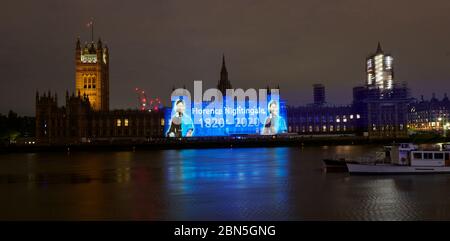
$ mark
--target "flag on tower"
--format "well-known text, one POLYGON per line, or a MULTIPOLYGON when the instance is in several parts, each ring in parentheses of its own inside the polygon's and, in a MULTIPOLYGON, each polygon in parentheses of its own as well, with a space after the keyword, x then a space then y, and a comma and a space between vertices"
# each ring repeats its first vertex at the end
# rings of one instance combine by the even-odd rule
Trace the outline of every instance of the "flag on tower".
POLYGON ((93 18, 91 18, 91 19, 87 24, 86 26, 89 28, 90 26, 91 30, 91 40, 93 43, 94 39, 94 31, 93 18))

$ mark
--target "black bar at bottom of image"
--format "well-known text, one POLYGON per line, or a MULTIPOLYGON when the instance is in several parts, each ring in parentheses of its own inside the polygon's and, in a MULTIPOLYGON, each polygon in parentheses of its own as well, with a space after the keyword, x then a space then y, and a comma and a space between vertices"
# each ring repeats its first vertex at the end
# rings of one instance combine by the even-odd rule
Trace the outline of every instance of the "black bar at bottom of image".
POLYGON ((352 235, 358 233, 366 233, 371 238, 385 238, 387 234, 400 233, 405 238, 418 235, 422 233, 429 237, 429 231, 438 229, 445 230, 445 226, 450 225, 446 222, 352 222, 345 221, 341 222, 319 221, 230 221, 74 221, 1 221, 0 226, 3 235, 10 235, 17 237, 45 238, 46 240, 63 240, 67 238, 88 238, 87 240, 110 237, 115 239, 138 240, 286 240, 290 239, 303 240, 313 237, 318 239, 329 238, 339 238, 352 239, 352 235), (404 230, 411 230, 406 234, 404 230), (420 228, 414 228, 415 224, 420 228))

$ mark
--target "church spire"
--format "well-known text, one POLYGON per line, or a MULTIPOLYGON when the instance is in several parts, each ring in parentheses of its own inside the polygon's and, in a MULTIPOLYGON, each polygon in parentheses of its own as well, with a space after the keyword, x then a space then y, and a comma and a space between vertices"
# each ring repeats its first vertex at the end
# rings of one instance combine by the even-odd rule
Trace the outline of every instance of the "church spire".
POLYGON ((81 37, 77 37, 76 46, 76 50, 80 50, 81 49, 80 38, 81 37))
POLYGON ((224 81, 222 80, 228 81, 228 73, 226 68, 225 57, 223 53, 222 60, 221 75, 221 79, 219 80, 224 81))
POLYGON ((228 73, 226 68, 225 57, 223 53, 222 60, 222 65, 221 70, 219 83, 217 88, 221 91, 224 96, 226 92, 226 89, 232 89, 231 84, 228 78, 228 73))
POLYGON ((383 53, 382 46, 381 48, 381 44, 382 43, 378 42, 376 53, 376 54, 383 53))
POLYGON ((102 50, 102 42, 100 37, 97 42, 97 48, 98 50, 102 50))

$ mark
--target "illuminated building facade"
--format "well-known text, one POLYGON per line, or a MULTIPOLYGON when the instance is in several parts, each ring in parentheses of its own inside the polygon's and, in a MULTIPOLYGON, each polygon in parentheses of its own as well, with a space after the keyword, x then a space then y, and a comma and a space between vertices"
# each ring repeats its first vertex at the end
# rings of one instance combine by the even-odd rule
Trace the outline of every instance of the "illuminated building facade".
POLYGON ((350 134, 355 132, 355 124, 361 115, 354 113, 352 106, 300 106, 298 107, 287 107, 288 125, 288 131, 292 133, 305 134, 350 134))
POLYGON ((408 134, 407 129, 408 118, 407 114, 408 110, 408 105, 410 101, 408 88, 405 86, 398 86, 393 88, 387 93, 381 89, 376 88, 374 89, 367 86, 358 86, 353 89, 353 107, 354 111, 361 114, 361 118, 356 123, 356 133, 364 135, 373 138, 398 138, 407 137, 408 134))
POLYGON ((92 109, 89 99, 85 96, 72 95, 66 94, 66 105, 60 108, 57 103, 57 97, 49 93, 41 95, 37 94, 36 99, 36 138, 39 144, 60 144, 73 143, 96 142, 115 142, 127 140, 135 142, 144 141, 154 137, 161 137, 164 125, 164 111, 160 110, 151 112, 136 110, 126 110, 96 111, 92 109))
MULTIPOLYGON (((165 136, 169 138, 194 137, 209 137, 249 135, 255 136, 262 135, 273 135, 287 133, 286 113, 285 102, 280 98, 279 91, 279 86, 276 88, 258 89, 232 89, 225 63, 225 59, 223 56, 219 83, 211 96, 207 94, 209 90, 202 92, 201 87, 199 92, 194 91, 194 96, 200 94, 200 100, 196 101, 192 99, 192 95, 185 87, 174 89, 171 98, 171 109, 167 109, 166 114, 166 121, 165 136), (231 90, 226 97, 227 90, 231 90)), ((201 80, 198 84, 201 86, 201 80)))
POLYGON ((164 122, 164 108, 141 111, 142 110, 109 110, 109 88, 108 47, 103 48, 100 39, 95 46, 92 42, 81 48, 79 39, 76 45, 76 74, 75 78, 76 92, 70 95, 67 90, 63 107, 58 106, 58 99, 56 94, 46 93, 42 94, 36 93, 36 139, 39 144, 60 144, 94 142, 115 142, 123 140, 135 142, 144 141, 150 138, 163 136, 164 122))
POLYGON ((366 58, 366 69, 367 79, 364 85, 353 88, 353 102, 351 106, 334 106, 326 105, 325 98, 325 87, 319 84, 313 85, 314 102, 306 106, 294 107, 288 107, 287 111, 289 127, 289 132, 304 134, 350 134, 363 135, 372 138, 395 138, 407 136, 407 117, 408 103, 410 102, 408 90, 406 85, 400 86, 394 84, 393 71, 393 57, 383 52, 379 42, 376 52, 366 58))
POLYGON ((394 79, 393 60, 392 56, 383 52, 382 48, 380 43, 378 43, 377 49, 375 53, 366 58, 366 72, 367 78, 366 85, 370 88, 377 88, 383 91, 387 91, 394 88, 394 79))
MULTIPOLYGON (((306 106, 286 108, 283 100, 279 99, 279 93, 275 94, 267 88, 268 103, 256 106, 254 113, 264 112, 263 123, 248 111, 231 123, 226 122, 217 112, 207 118, 203 115, 200 123, 191 123, 190 131, 185 136, 215 136, 252 134, 259 135, 291 132, 301 134, 362 134, 371 137, 389 138, 406 137, 409 98, 407 87, 393 84, 393 75, 392 56, 384 54, 379 43, 376 54, 367 58, 367 69, 368 79, 364 86, 354 87, 353 105, 349 106, 332 106, 325 103, 325 87, 321 85, 313 85, 314 102, 306 106)), ((191 110, 177 99, 170 110, 164 108, 136 110, 109 110, 109 51, 101 42, 86 44, 82 48, 78 38, 76 45, 76 58, 75 93, 66 93, 64 106, 59 107, 57 95, 49 92, 42 95, 36 94, 36 135, 38 143, 60 144, 67 143, 130 141, 143 141, 155 137, 164 137, 182 133, 188 114, 185 110, 191 110)), ((225 95, 227 89, 232 89, 223 55, 218 89, 225 95)), ((416 123, 421 122, 422 114, 417 114, 416 123)), ((201 112, 210 103, 204 102, 201 107, 201 112)), ((239 111, 234 103, 230 111, 239 111)), ((222 113, 227 113, 227 106, 223 105, 222 113)))
POLYGON ((354 111, 361 114, 361 118, 356 123, 356 133, 373 138, 396 138, 407 137, 407 114, 408 104, 410 101, 408 88, 406 84, 400 85, 394 83, 393 58, 392 56, 383 52, 380 42, 375 53, 366 58, 366 69, 367 79, 364 85, 353 88, 353 107, 354 111))
POLYGON ((317 133, 349 133, 366 136, 372 138, 396 138, 407 137, 408 112, 409 94, 406 85, 400 86, 394 84, 393 57, 384 53, 379 42, 376 52, 366 58, 366 70, 367 78, 364 85, 353 88, 353 102, 351 106, 330 106, 325 104, 325 88, 321 85, 313 85, 314 103, 303 107, 289 107, 287 113, 290 132, 310 134, 317 133))
POLYGON ((434 93, 430 100, 424 100, 422 95, 421 100, 412 102, 409 107, 408 117, 408 125, 410 130, 414 132, 417 131, 430 131, 439 133, 445 130, 446 131, 450 129, 450 102, 446 93, 442 100, 437 99, 434 93))
POLYGON ((305 106, 299 106, 295 107, 291 106, 287 107, 288 125, 288 131, 292 133, 305 134, 351 134, 355 132, 356 125, 357 121, 361 118, 360 114, 355 112, 352 106, 337 106, 327 105, 325 102, 325 87, 320 84, 315 84, 313 87, 313 98, 314 102, 305 106))

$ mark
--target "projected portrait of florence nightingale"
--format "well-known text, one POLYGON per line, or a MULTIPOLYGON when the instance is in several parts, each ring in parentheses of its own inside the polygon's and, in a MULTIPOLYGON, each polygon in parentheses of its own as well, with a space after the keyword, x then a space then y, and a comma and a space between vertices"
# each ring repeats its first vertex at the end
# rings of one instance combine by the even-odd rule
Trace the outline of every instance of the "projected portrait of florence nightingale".
POLYGON ((193 136, 194 128, 193 122, 189 115, 185 114, 185 110, 186 108, 185 104, 183 100, 180 99, 175 102, 175 114, 171 117, 170 124, 169 128, 166 134, 167 137, 189 137, 193 136))
POLYGON ((279 115, 279 106, 278 102, 274 101, 270 101, 268 105, 269 115, 266 119, 262 131, 261 135, 273 135, 287 132, 287 129, 286 124, 284 118, 279 115))

